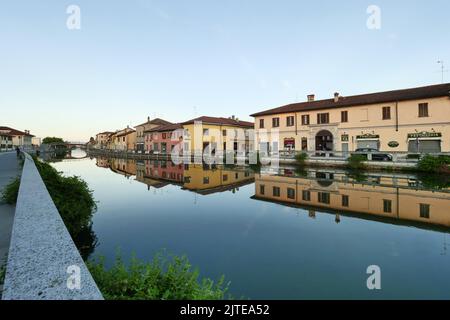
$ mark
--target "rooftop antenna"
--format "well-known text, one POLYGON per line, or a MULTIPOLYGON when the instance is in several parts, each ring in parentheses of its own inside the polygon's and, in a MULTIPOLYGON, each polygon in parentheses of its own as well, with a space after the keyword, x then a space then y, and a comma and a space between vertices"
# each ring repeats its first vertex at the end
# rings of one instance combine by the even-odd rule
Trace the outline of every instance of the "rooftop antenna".
POLYGON ((444 61, 443 60, 440 60, 436 62, 441 65, 442 82, 443 84, 444 82, 444 74, 449 71, 445 69, 444 61))

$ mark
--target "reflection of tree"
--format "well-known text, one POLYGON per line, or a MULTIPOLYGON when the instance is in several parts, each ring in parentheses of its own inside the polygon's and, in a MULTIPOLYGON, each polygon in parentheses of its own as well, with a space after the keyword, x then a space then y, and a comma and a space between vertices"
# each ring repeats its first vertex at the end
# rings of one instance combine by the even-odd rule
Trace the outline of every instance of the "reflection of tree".
POLYGON ((89 226, 84 227, 75 234, 73 236, 73 240, 78 249, 79 252, 84 261, 87 261, 89 257, 94 251, 98 243, 98 239, 95 233, 92 228, 92 224, 87 225, 89 226))
POLYGON ((432 174, 429 173, 425 174, 419 174, 418 177, 421 186, 428 189, 443 189, 450 188, 450 175, 442 174, 432 174))
POLYGON ((368 176, 364 173, 362 171, 356 170, 348 170, 347 172, 347 176, 352 179, 356 182, 366 182, 368 178, 368 176))

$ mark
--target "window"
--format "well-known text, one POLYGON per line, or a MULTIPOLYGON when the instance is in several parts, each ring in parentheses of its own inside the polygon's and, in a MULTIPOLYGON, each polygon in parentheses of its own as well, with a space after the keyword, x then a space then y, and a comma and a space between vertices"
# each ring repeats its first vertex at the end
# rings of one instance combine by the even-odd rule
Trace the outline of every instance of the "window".
POLYGON ((301 120, 302 118, 302 125, 309 125, 310 123, 310 116, 308 115, 302 115, 301 120))
POLYGON ((260 185, 260 194, 263 195, 265 194, 265 185, 260 185))
POLYGON ((260 128, 264 128, 264 119, 260 119, 259 122, 259 126, 260 128))
POLYGON ((291 127, 289 126, 294 126, 294 116, 288 116, 286 119, 286 126, 291 127))
POLYGON ((341 111, 341 122, 346 123, 344 122, 348 122, 348 111, 341 111))
POLYGON ((162 139, 166 139, 166 133, 162 133, 162 139))
POLYGON ((419 105, 419 117, 427 117, 429 116, 428 111, 428 103, 422 103, 420 104, 419 105))
POLYGON ((347 195, 342 195, 342 206, 344 207, 348 207, 349 205, 349 196, 347 195))
POLYGON ((203 184, 209 184, 209 177, 204 177, 203 180, 203 184))
POLYGON ((389 200, 384 199, 383 202, 383 209, 385 213, 391 213, 392 211, 392 202, 393 201, 389 200))
POLYGON ((321 203, 326 204, 330 204, 330 194, 325 192, 319 192, 318 195, 318 202, 321 203))
POLYGON ((209 129, 203 129, 203 134, 204 136, 208 136, 209 134, 209 129))
POLYGON ((280 197, 280 189, 279 187, 275 187, 274 185, 273 190, 273 196, 276 197, 280 197))
POLYGON ((318 114, 317 115, 317 123, 320 124, 325 124, 329 123, 329 113, 320 113, 318 114))
POLYGON ((272 127, 279 127, 279 119, 278 117, 276 118, 272 118, 272 127))
POLYGON ((383 120, 387 120, 391 119, 391 111, 389 106, 385 107, 383 107, 382 110, 382 118, 383 120))
POLYGON ((289 188, 287 190, 287 197, 290 199, 295 199, 295 189, 289 188))
POLYGON ((430 205, 428 204, 420 204, 420 217, 422 218, 429 219, 430 217, 430 205))
POLYGON ((302 193, 302 199, 305 201, 310 201, 311 199, 311 195, 310 191, 307 190, 303 190, 302 193))
POLYGON ((239 173, 236 172, 235 175, 235 179, 239 179, 239 173))
POLYGON ((227 135, 227 130, 223 130, 222 133, 222 134, 225 138, 227 135))
POLYGON ((228 181, 228 175, 226 174, 223 175, 223 180, 224 182, 228 181))

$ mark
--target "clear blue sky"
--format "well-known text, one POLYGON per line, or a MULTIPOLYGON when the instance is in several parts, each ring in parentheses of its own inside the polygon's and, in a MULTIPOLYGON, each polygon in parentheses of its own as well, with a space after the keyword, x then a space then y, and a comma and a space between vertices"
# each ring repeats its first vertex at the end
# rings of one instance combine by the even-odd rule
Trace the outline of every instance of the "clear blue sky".
MULTIPOLYGON (((199 115, 226 116, 234 115, 249 121, 251 113, 305 99, 307 94, 315 93, 318 99, 330 98, 336 90, 345 95, 433 84, 441 82, 437 59, 444 59, 450 69, 450 2, 446 0, 412 1, 400 0, 343 1, 257 0, 183 0, 159 1, 131 0, 124 1, 70 0, 12 1, 0 0, 0 123, 22 129, 28 129, 38 136, 61 136, 70 140, 86 140, 98 131, 113 130, 144 122, 148 116, 159 117, 175 122, 187 120, 199 115), (66 26, 67 6, 75 4, 81 8, 81 30, 69 31, 66 26), (367 7, 373 4, 381 8, 381 30, 367 29, 367 7)), ((446 73, 446 82, 450 82, 450 74, 446 73)))

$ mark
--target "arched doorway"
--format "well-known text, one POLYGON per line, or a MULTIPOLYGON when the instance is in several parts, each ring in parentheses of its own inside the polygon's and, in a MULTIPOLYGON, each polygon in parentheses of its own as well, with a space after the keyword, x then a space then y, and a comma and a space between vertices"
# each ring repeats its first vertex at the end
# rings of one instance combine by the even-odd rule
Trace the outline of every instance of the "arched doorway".
POLYGON ((333 151, 333 136, 331 132, 327 130, 322 130, 317 133, 316 138, 316 151, 333 151))

